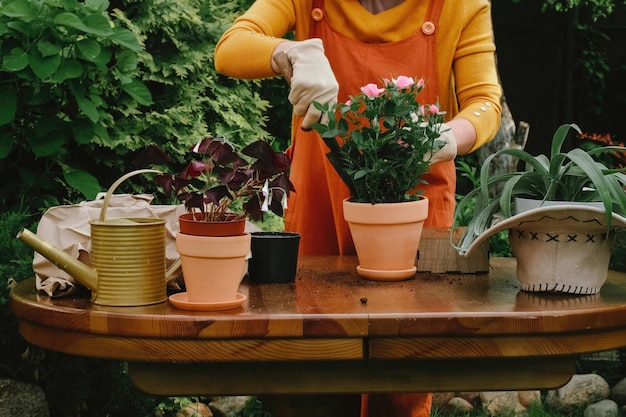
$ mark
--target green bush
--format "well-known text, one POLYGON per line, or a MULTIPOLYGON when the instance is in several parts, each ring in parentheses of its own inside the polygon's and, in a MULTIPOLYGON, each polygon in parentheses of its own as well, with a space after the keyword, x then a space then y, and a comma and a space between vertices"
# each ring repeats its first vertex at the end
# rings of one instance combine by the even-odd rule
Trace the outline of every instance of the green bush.
MULTIPOLYGON (((36 229, 35 221, 50 206, 91 199, 122 174, 132 169, 131 162, 139 150, 154 142, 172 154, 183 154, 187 148, 208 133, 224 134, 239 144, 270 135, 265 130, 268 101, 261 97, 262 83, 228 79, 217 74, 213 65, 213 49, 221 34, 245 5, 235 2, 220 4, 214 1, 175 0, 153 1, 124 0, 111 3, 107 0, 44 2, 40 0, 7 0, 0 9, 0 175, 7 180, 0 183, 0 284, 0 376, 38 383, 46 393, 53 416, 150 415, 160 400, 138 392, 130 385, 124 363, 64 355, 30 346, 18 334, 16 321, 8 309, 8 283, 32 276, 32 251, 14 237, 20 228, 36 229)), ((153 192, 153 185, 148 180, 123 185, 118 192, 153 192)))
MULTIPOLYGON (((20 180, 8 184, 3 192, 4 200, 15 203, 9 196, 21 197, 46 193, 58 186, 57 180, 92 197, 100 189, 94 175, 87 175, 88 159, 81 164, 73 152, 94 143, 107 143, 110 139, 109 130, 115 123, 115 111, 131 112, 134 107, 152 104, 150 92, 139 78, 137 62, 142 46, 137 36, 109 17, 106 12, 109 5, 107 0, 51 2, 28 0, 11 0, 3 3, 0 9, 0 54, 3 58, 0 67, 0 95, 3 101, 3 111, 0 117, 0 159, 7 159, 5 167, 19 167, 20 180)), ((37 197, 33 204, 46 204, 43 199, 37 197)))
POLYGON ((240 12, 237 3, 227 2, 188 0, 183 1, 125 0, 119 6, 124 12, 116 12, 117 16, 136 32, 141 33, 147 54, 142 54, 139 60, 143 75, 143 80, 150 88, 155 104, 145 111, 140 119, 127 124, 125 129, 132 134, 118 139, 124 143, 135 136, 141 136, 160 145, 168 155, 184 155, 186 146, 199 141, 199 135, 210 131, 215 135, 225 135, 237 143, 245 143, 267 136, 265 112, 268 108, 268 102, 259 96, 260 82, 236 80, 219 75, 214 68, 213 54, 215 46, 222 34, 240 12))
POLYGON ((7 212, 0 214, 0 376, 18 376, 29 380, 32 373, 21 361, 21 356, 27 346, 17 331, 17 322, 10 312, 8 304, 9 300, 9 292, 12 285, 27 278, 32 276, 32 251, 15 238, 16 235, 21 228, 34 226, 32 219, 23 213, 7 212))
MULTIPOLYGON (((130 163, 138 150, 156 142, 171 155, 182 155, 187 148, 208 133, 228 135, 234 142, 242 143, 270 135, 265 130, 267 103, 260 95, 261 83, 228 79, 217 74, 213 65, 213 52, 216 42, 239 11, 236 3, 218 4, 214 1, 174 0, 129 0, 111 4, 106 0, 47 2, 36 0, 8 0, 0 9, 0 104, 3 109, 0 116, 0 175, 17 180, 4 182, 0 187, 0 209, 24 210, 34 213, 50 206, 92 198, 130 168, 130 163)), ((141 191, 144 184, 135 186, 134 191, 141 191)))

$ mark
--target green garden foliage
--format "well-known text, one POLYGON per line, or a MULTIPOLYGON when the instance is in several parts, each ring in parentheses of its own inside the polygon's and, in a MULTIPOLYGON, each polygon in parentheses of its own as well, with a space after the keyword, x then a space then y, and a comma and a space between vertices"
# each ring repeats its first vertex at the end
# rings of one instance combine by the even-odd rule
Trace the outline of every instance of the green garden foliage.
MULTIPOLYGON (((541 11, 552 10, 559 12, 567 12, 576 8, 583 8, 589 10, 591 18, 595 21, 608 16, 614 11, 616 4, 623 3, 623 0, 543 0, 541 7, 541 11)), ((517 2, 522 0, 513 0, 517 2)))
MULTIPOLYGON (((32 276, 33 252, 14 237, 21 227, 36 230, 36 222, 44 210, 54 205, 67 204, 93 198, 130 169, 137 152, 154 142, 173 155, 184 154, 187 148, 209 133, 226 134, 233 142, 242 143, 271 136, 265 131, 268 103, 258 92, 265 88, 261 82, 232 80, 218 75, 213 67, 213 51, 218 38, 246 5, 235 2, 220 5, 216 1, 170 0, 155 1, 63 0, 0 0, 0 175, 4 178, 0 186, 0 376, 38 383, 46 392, 52 416, 109 416, 150 415, 160 400, 137 392, 130 384, 123 363, 63 355, 30 346, 19 336, 16 322, 8 307, 9 284, 32 276)), ((154 192, 151 180, 147 178, 144 183, 125 184, 121 192, 154 192)))
MULTIPOLYGON (((457 180, 457 187, 456 198, 457 202, 461 201, 465 195, 479 186, 479 171, 480 163, 476 154, 460 155, 456 158, 457 180)), ((489 255, 495 257, 514 257, 508 241, 508 231, 504 230, 491 236, 489 240, 489 255)), ((474 206, 473 201, 466 205, 464 210, 460 213, 458 219, 458 226, 467 226, 470 222, 473 214, 474 206)))
MULTIPOLYGON (((0 12, 0 95, 3 101, 3 111, 0 120, 0 134, 2 169, 14 169, 20 173, 20 181, 10 182, 3 191, 5 201, 15 203, 15 196, 24 197, 52 191, 60 197, 65 197, 62 193, 54 192, 60 182, 92 197, 100 189, 94 175, 88 175, 89 160, 85 160, 85 147, 95 151, 94 143, 109 144, 111 140, 109 129, 114 126, 116 111, 129 112, 134 108, 152 104, 151 94, 140 78, 137 62, 142 46, 139 38, 106 13, 109 5, 107 0, 49 2, 26 0, 4 1, 0 12), (82 154, 83 162, 74 159, 74 151, 82 154)), ((46 204, 42 199, 36 198, 33 204, 46 204)))
POLYGON ((38 0, 3 0, 0 17, 0 176, 13 179, 0 185, 0 209, 24 210, 33 213, 53 205, 93 198, 123 173, 130 170, 130 163, 136 151, 156 142, 171 155, 182 155, 187 148, 208 133, 225 134, 234 142, 241 143, 268 136, 265 125, 268 102, 259 96, 260 82, 232 80, 218 75, 213 67, 213 50, 218 39, 239 11, 237 3, 219 4, 215 0, 204 1, 184 0, 144 1, 128 0, 110 4, 108 0, 46 2, 38 0))
MULTIPOLYGON (((121 142, 140 136, 160 145, 168 155, 184 155, 187 150, 182 144, 193 144, 210 131, 216 136, 225 135, 236 143, 242 144, 267 136, 265 129, 266 120, 264 113, 268 107, 268 102, 259 96, 260 82, 234 80, 217 74, 214 68, 213 54, 215 45, 222 34, 240 12, 236 3, 230 2, 187 0, 183 1, 167 0, 127 0, 114 7, 124 10, 123 14, 116 9, 116 15, 137 32, 141 33, 147 54, 140 56, 140 64, 143 68, 143 80, 150 88, 155 104, 143 113, 141 119, 133 122, 126 130, 133 132, 131 136, 119 137, 121 142)), ((144 146, 145 142, 138 144, 144 146)))
MULTIPOLYGON (((577 9, 583 9, 588 12, 592 20, 595 21, 602 18, 606 18, 614 12, 616 5, 625 4, 624 0, 542 0, 540 7, 542 12, 549 10, 551 10, 562 13, 577 9)), ((512 0, 513 3, 519 3, 524 0, 512 0)))

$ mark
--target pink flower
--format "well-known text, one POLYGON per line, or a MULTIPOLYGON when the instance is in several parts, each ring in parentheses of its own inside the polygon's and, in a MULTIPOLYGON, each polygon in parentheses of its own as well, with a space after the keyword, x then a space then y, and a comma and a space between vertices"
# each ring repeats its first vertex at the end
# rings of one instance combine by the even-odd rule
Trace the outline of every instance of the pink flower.
POLYGON ((420 89, 420 90, 424 88, 425 84, 425 82, 423 78, 418 80, 417 85, 418 89, 420 89))
POLYGON ((397 142, 397 144, 405 148, 408 148, 409 146, 409 144, 408 144, 401 139, 398 139, 397 142))
POLYGON ((431 114, 438 114, 439 112, 439 107, 437 105, 433 104, 431 105, 430 105, 428 109, 431 114))
POLYGON ((349 98, 345 103, 346 106, 350 106, 352 103, 352 102, 349 98))
POLYGON ((375 98, 379 96, 385 90, 382 88, 378 88, 378 87, 375 83, 370 83, 365 86, 361 87, 361 92, 370 98, 375 98))
POLYGON ((406 89, 413 85, 415 82, 413 78, 406 76, 400 76, 396 79, 392 79, 392 82, 400 89, 406 89))

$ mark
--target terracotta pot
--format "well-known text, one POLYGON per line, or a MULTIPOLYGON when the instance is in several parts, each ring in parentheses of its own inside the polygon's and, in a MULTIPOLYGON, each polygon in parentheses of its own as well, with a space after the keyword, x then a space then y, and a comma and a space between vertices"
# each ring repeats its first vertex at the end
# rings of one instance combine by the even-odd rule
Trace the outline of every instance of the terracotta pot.
POLYGON ((245 273, 246 267, 246 258, 250 251, 251 235, 247 233, 236 236, 215 237, 211 236, 197 236, 178 233, 176 239, 177 250, 180 255, 187 298, 192 303, 228 303, 236 300, 238 287, 245 273))
POLYGON ((358 274, 367 279, 390 281, 407 279, 413 277, 416 271, 415 262, 424 222, 428 214, 428 199, 423 197, 419 200, 410 202, 373 204, 367 203, 357 203, 344 200, 343 206, 345 219, 349 225, 359 262, 357 269, 358 274))
MULTIPOLYGON (((202 219, 204 215, 203 213, 187 213, 180 216, 179 219, 180 233, 198 236, 234 236, 243 234, 245 229, 245 217, 236 220, 214 221, 205 221, 202 219)), ((233 219, 239 215, 232 215, 233 219)))

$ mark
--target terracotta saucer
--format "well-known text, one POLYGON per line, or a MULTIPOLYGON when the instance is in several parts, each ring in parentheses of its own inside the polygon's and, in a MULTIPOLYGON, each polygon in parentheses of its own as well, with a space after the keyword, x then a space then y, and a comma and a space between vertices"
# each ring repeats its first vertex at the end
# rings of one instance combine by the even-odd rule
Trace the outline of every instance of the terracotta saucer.
POLYGON ((205 311, 211 311, 233 309, 241 306, 247 297, 243 294, 237 293, 236 297, 234 300, 223 302, 192 302, 188 300, 187 292, 181 292, 169 296, 169 300, 175 307, 186 310, 205 311))

